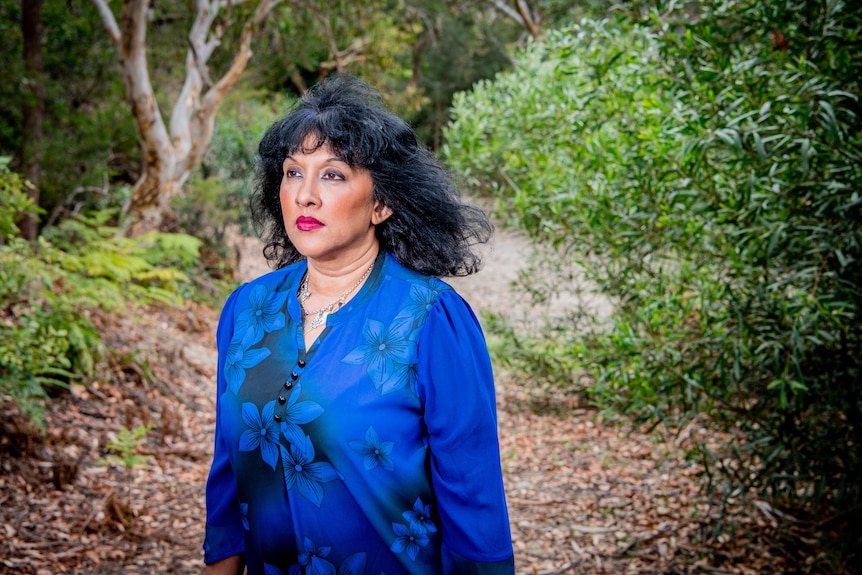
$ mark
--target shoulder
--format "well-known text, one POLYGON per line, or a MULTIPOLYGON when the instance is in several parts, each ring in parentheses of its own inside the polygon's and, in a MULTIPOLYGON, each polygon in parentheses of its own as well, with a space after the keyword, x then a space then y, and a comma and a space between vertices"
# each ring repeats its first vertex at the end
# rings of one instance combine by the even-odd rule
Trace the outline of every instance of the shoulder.
POLYGON ((237 286, 226 300, 222 313, 222 317, 235 314, 242 309, 268 298, 277 297, 285 297, 291 288, 299 281, 306 268, 305 262, 301 261, 263 275, 237 286))
POLYGON ((388 292, 385 297, 392 304, 401 301, 403 308, 398 315, 404 315, 406 311, 422 319, 417 327, 424 327, 427 319, 433 317, 461 318, 454 323, 479 324, 470 306, 454 288, 446 282, 436 277, 423 274, 410 269, 399 263, 393 255, 387 254, 385 277, 388 292))
POLYGON ((447 292, 455 293, 454 289, 446 282, 436 277, 427 275, 408 268, 399 262, 393 254, 386 252, 386 266, 385 270, 386 280, 398 286, 408 290, 412 288, 427 289, 432 291, 436 294, 441 294, 447 292))
POLYGON ((435 308, 461 309, 467 311, 469 307, 466 302, 454 288, 442 279, 415 271, 398 262, 392 254, 387 253, 386 267, 384 269, 384 281, 386 296, 392 304, 400 300, 407 300, 412 308, 416 306, 425 308, 426 312, 433 312, 435 308))

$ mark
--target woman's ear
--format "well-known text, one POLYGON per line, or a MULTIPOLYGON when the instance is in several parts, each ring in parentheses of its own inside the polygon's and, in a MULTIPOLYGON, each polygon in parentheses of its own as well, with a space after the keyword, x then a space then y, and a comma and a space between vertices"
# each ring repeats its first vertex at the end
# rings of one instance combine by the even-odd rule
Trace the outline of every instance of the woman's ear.
POLYGON ((382 223, 392 215, 392 210, 387 206, 378 200, 375 200, 375 205, 372 213, 371 222, 374 225, 378 225, 382 223))

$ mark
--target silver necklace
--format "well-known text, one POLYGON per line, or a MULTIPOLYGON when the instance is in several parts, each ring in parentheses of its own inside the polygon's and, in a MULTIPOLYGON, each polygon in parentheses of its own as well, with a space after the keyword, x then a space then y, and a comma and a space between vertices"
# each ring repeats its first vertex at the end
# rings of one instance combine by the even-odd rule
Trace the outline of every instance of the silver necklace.
POLYGON ((365 281, 370 274, 374 266, 373 262, 354 285, 336 299, 318 310, 310 311, 306 310, 304 304, 311 295, 308 289, 308 273, 307 271, 300 285, 298 293, 298 298, 301 306, 304 322, 307 317, 314 316, 310 324, 309 329, 314 329, 325 323, 327 316, 336 311, 344 304, 345 299, 365 281))

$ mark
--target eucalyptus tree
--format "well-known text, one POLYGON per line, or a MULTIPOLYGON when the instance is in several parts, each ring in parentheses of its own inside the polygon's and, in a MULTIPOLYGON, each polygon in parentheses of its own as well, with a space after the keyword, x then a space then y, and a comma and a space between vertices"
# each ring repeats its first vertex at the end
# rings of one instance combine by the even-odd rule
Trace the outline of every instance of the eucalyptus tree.
POLYGON ((146 0, 124 0, 118 18, 106 0, 92 0, 100 15, 107 33, 115 47, 128 103, 135 121, 142 151, 141 174, 124 209, 124 230, 130 236, 159 228, 169 210, 169 200, 177 195, 194 168, 199 165, 212 136, 215 115, 225 95, 241 76, 252 56, 251 45, 255 31, 260 28, 279 0, 258 0, 252 9, 244 0, 198 0, 193 22, 188 33, 188 46, 185 57, 185 76, 182 87, 174 101, 169 123, 165 122, 149 72, 147 37, 150 3, 146 0), (232 49, 232 59, 226 70, 214 80, 209 63, 212 56, 227 45, 223 41, 226 31, 239 28, 239 37, 232 49))

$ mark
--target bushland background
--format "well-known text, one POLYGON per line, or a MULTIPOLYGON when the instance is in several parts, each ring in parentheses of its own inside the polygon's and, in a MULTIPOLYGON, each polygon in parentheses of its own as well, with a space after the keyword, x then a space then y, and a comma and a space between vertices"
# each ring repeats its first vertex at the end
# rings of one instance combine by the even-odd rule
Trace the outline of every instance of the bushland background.
POLYGON ((246 209, 256 141, 304 89, 337 70, 355 73, 376 87, 460 179, 466 197, 488 209, 499 228, 484 270, 472 278, 452 280, 479 313, 497 368, 501 439, 518 573, 862 573, 862 341, 860 67, 862 7, 838 0, 686 2, 434 1, 210 1, 0 0, 0 270, 0 571, 27 573, 200 573, 203 488, 210 451, 215 367, 213 330, 222 299, 236 283, 266 271, 246 209))

